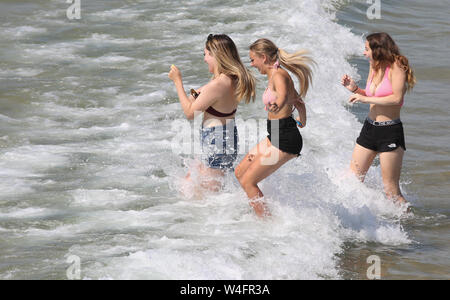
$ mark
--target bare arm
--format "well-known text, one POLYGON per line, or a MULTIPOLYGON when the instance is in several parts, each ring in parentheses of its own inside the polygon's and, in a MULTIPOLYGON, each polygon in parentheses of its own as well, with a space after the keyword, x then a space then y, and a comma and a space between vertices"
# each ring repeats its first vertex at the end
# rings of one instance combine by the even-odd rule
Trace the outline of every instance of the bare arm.
POLYGON ((300 127, 303 128, 306 126, 307 119, 306 108, 304 101, 300 98, 298 98, 294 105, 297 110, 299 114, 299 117, 296 119, 302 124, 298 126, 300 127))
MULTIPOLYGON (((356 94, 360 94, 361 95, 366 96, 366 93, 364 89, 360 89, 356 84, 354 80, 348 75, 347 74, 343 76, 341 80, 341 84, 345 87, 350 91, 356 94)), ((369 73, 369 79, 370 77, 370 71, 369 73)))
POLYGON ((188 120, 193 120, 196 112, 201 112, 205 111, 208 107, 214 104, 217 100, 218 96, 221 92, 221 88, 216 88, 217 83, 212 82, 201 88, 202 92, 196 101, 193 97, 188 97, 185 92, 180 71, 173 65, 169 74, 169 78, 174 82, 181 105, 184 113, 188 120))
POLYGON ((193 119, 193 117, 195 112, 202 112, 206 111, 209 107, 214 105, 219 99, 223 98, 223 96, 226 92, 226 88, 219 81, 215 80, 209 83, 201 88, 201 92, 197 99, 192 104, 190 108, 190 112, 193 119))
POLYGON ((275 102, 269 104, 269 108, 268 110, 273 113, 277 113, 279 111, 288 103, 287 98, 288 79, 286 77, 279 74, 275 74, 273 78, 274 90, 274 91, 276 98, 275 102))
POLYGON ((201 94, 199 93, 201 93, 203 89, 206 85, 203 85, 203 86, 197 89, 195 89, 197 93, 201 94))

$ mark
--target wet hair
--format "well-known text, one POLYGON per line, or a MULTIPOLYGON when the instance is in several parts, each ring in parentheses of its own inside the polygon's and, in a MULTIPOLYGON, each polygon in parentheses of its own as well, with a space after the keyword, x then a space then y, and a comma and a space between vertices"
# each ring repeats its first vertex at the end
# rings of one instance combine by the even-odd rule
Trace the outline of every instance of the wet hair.
POLYGON ((205 47, 217 61, 218 71, 220 74, 224 74, 235 80, 236 86, 236 95, 239 100, 245 99, 245 102, 248 103, 255 100, 256 80, 252 73, 245 67, 240 58, 236 45, 230 37, 224 34, 215 34, 217 35, 210 34, 207 39, 205 47))
POLYGON ((311 66, 314 62, 308 55, 307 57, 308 51, 304 50, 290 54, 279 48, 271 41, 267 39, 259 39, 250 46, 250 50, 259 56, 266 55, 270 62, 274 63, 278 60, 282 66, 293 73, 298 78, 300 85, 300 95, 303 99, 305 97, 312 81, 312 73, 311 66))
POLYGON ((399 48, 389 34, 383 32, 381 33, 374 33, 367 36, 367 40, 372 51, 373 65, 374 70, 377 71, 391 65, 395 63, 406 72, 407 78, 406 83, 407 91, 410 91, 415 85, 417 81, 416 80, 413 69, 410 67, 409 62, 407 58, 401 54, 399 48))

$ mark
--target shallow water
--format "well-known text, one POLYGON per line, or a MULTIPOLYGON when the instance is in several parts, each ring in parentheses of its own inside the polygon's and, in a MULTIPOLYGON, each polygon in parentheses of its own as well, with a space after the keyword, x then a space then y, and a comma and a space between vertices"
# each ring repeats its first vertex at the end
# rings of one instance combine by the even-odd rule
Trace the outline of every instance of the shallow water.
MULTIPOLYGON (((408 58, 414 69, 418 84, 411 94, 407 95, 402 117, 404 123, 408 149, 404 158, 402 180, 409 183, 405 188, 409 199, 414 206, 415 217, 404 223, 404 230, 411 233, 414 243, 404 249, 391 248, 374 251, 382 254, 383 258, 389 261, 389 267, 384 271, 387 278, 398 279, 448 279, 450 272, 448 255, 449 251, 450 208, 448 203, 450 172, 450 157, 448 113, 450 107, 448 103, 448 86, 450 82, 449 69, 442 66, 449 65, 449 59, 447 53, 450 24, 445 12, 450 1, 435 1, 428 3, 413 0, 404 5, 394 1, 382 1, 381 10, 381 19, 369 20, 362 13, 367 9, 367 5, 358 3, 343 6, 337 14, 338 24, 352 28, 352 32, 360 36, 368 33, 384 31, 389 33, 395 38, 401 50, 408 58)), ((368 70, 368 63, 359 57, 355 57, 349 61, 357 66, 362 80, 359 85, 365 86, 368 70)), ((351 109, 361 121, 368 109, 362 105, 351 109)), ((361 245, 354 245, 355 249, 349 250, 350 258, 357 256, 361 245)), ((381 248, 375 245, 371 247, 363 247, 370 250, 381 248)))
MULTIPOLYGON (((226 1, 150 1, 81 1, 81 20, 69 20, 65 14, 69 5, 61 1, 4 1, 0 3, 1 26, 0 83, 0 279, 66 279, 71 256, 80 257, 82 279, 366 279, 367 257, 377 254, 382 260, 382 278, 448 278, 448 248, 449 208, 447 203, 449 171, 447 109, 444 93, 448 79, 444 37, 450 33, 445 14, 446 0, 425 6, 416 0, 401 9, 393 2, 383 1, 382 21, 368 21, 365 17, 366 4, 340 4, 335 1, 226 1), (194 157, 174 153, 173 144, 180 132, 199 129, 185 121, 173 87, 166 75, 173 62, 182 70, 186 88, 197 87, 210 79, 202 54, 205 38, 210 33, 227 33, 236 42, 244 62, 249 65, 247 46, 257 38, 269 37, 287 51, 308 48, 316 62, 314 85, 307 98, 309 125, 301 131, 305 144, 301 158, 290 162, 261 184, 274 217, 265 222, 257 220, 235 178, 227 175, 225 192, 198 199, 182 181, 194 157), (403 114, 408 146, 402 179, 402 189, 414 207, 414 215, 407 214, 384 198, 379 167, 371 168, 365 185, 355 181, 345 172, 367 107, 345 105, 348 94, 339 84, 341 74, 348 73, 365 78, 368 64, 361 57, 363 42, 361 34, 379 28, 392 33, 416 69, 419 85, 407 98, 403 114), (412 26, 423 28, 424 36, 409 31, 412 26), (423 57, 424 51, 433 51, 433 55, 423 57), (423 40, 434 46, 424 48, 423 40)), ((267 80, 259 75, 257 102, 240 106, 237 114, 242 154, 259 140, 261 133, 244 133, 252 121, 265 123, 265 112, 260 98, 267 80)))

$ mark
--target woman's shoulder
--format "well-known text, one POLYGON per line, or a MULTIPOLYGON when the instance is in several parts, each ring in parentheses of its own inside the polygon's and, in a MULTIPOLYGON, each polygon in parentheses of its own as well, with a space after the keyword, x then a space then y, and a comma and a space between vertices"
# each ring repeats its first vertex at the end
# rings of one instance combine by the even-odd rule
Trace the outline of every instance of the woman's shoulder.
POLYGON ((224 74, 221 74, 216 78, 210 81, 204 88, 211 89, 218 91, 223 90, 227 90, 233 87, 233 83, 232 79, 224 74))
POLYGON ((217 78, 212 81, 211 83, 217 87, 222 88, 226 88, 226 89, 230 88, 234 86, 234 81, 231 77, 224 74, 220 74, 217 78))
POLYGON ((396 76, 397 77, 402 78, 406 76, 406 70, 402 67, 398 61, 396 61, 389 67, 391 67, 390 74, 390 78, 392 78, 392 76, 396 76))
POLYGON ((289 74, 286 70, 282 69, 279 69, 273 76, 273 81, 277 83, 284 83, 286 84, 293 79, 291 77, 289 74))
POLYGON ((406 72, 406 71, 402 65, 401 61, 397 59, 392 64, 391 66, 390 66, 392 70, 396 70, 397 71, 402 70, 400 71, 406 72))

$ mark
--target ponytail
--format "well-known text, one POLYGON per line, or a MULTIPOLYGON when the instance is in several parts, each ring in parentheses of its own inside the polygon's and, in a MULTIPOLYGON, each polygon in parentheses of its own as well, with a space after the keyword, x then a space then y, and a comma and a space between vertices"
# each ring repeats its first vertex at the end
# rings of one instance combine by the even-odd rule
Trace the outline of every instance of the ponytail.
POLYGON ((307 57, 308 51, 299 51, 295 53, 291 54, 288 53, 282 49, 280 49, 271 41, 267 39, 259 39, 250 46, 250 50, 253 51, 259 55, 266 55, 270 61, 275 62, 277 59, 281 65, 285 68, 293 73, 298 78, 300 85, 300 95, 303 99, 305 97, 310 86, 312 81, 312 74, 311 65, 315 63, 308 55, 307 57))
POLYGON ((278 49, 278 58, 281 65, 293 73, 298 78, 300 85, 300 95, 303 99, 305 97, 310 86, 312 81, 312 71, 310 65, 314 64, 314 62, 307 54, 309 53, 305 50, 299 51, 292 54, 288 53, 282 49, 278 49))

